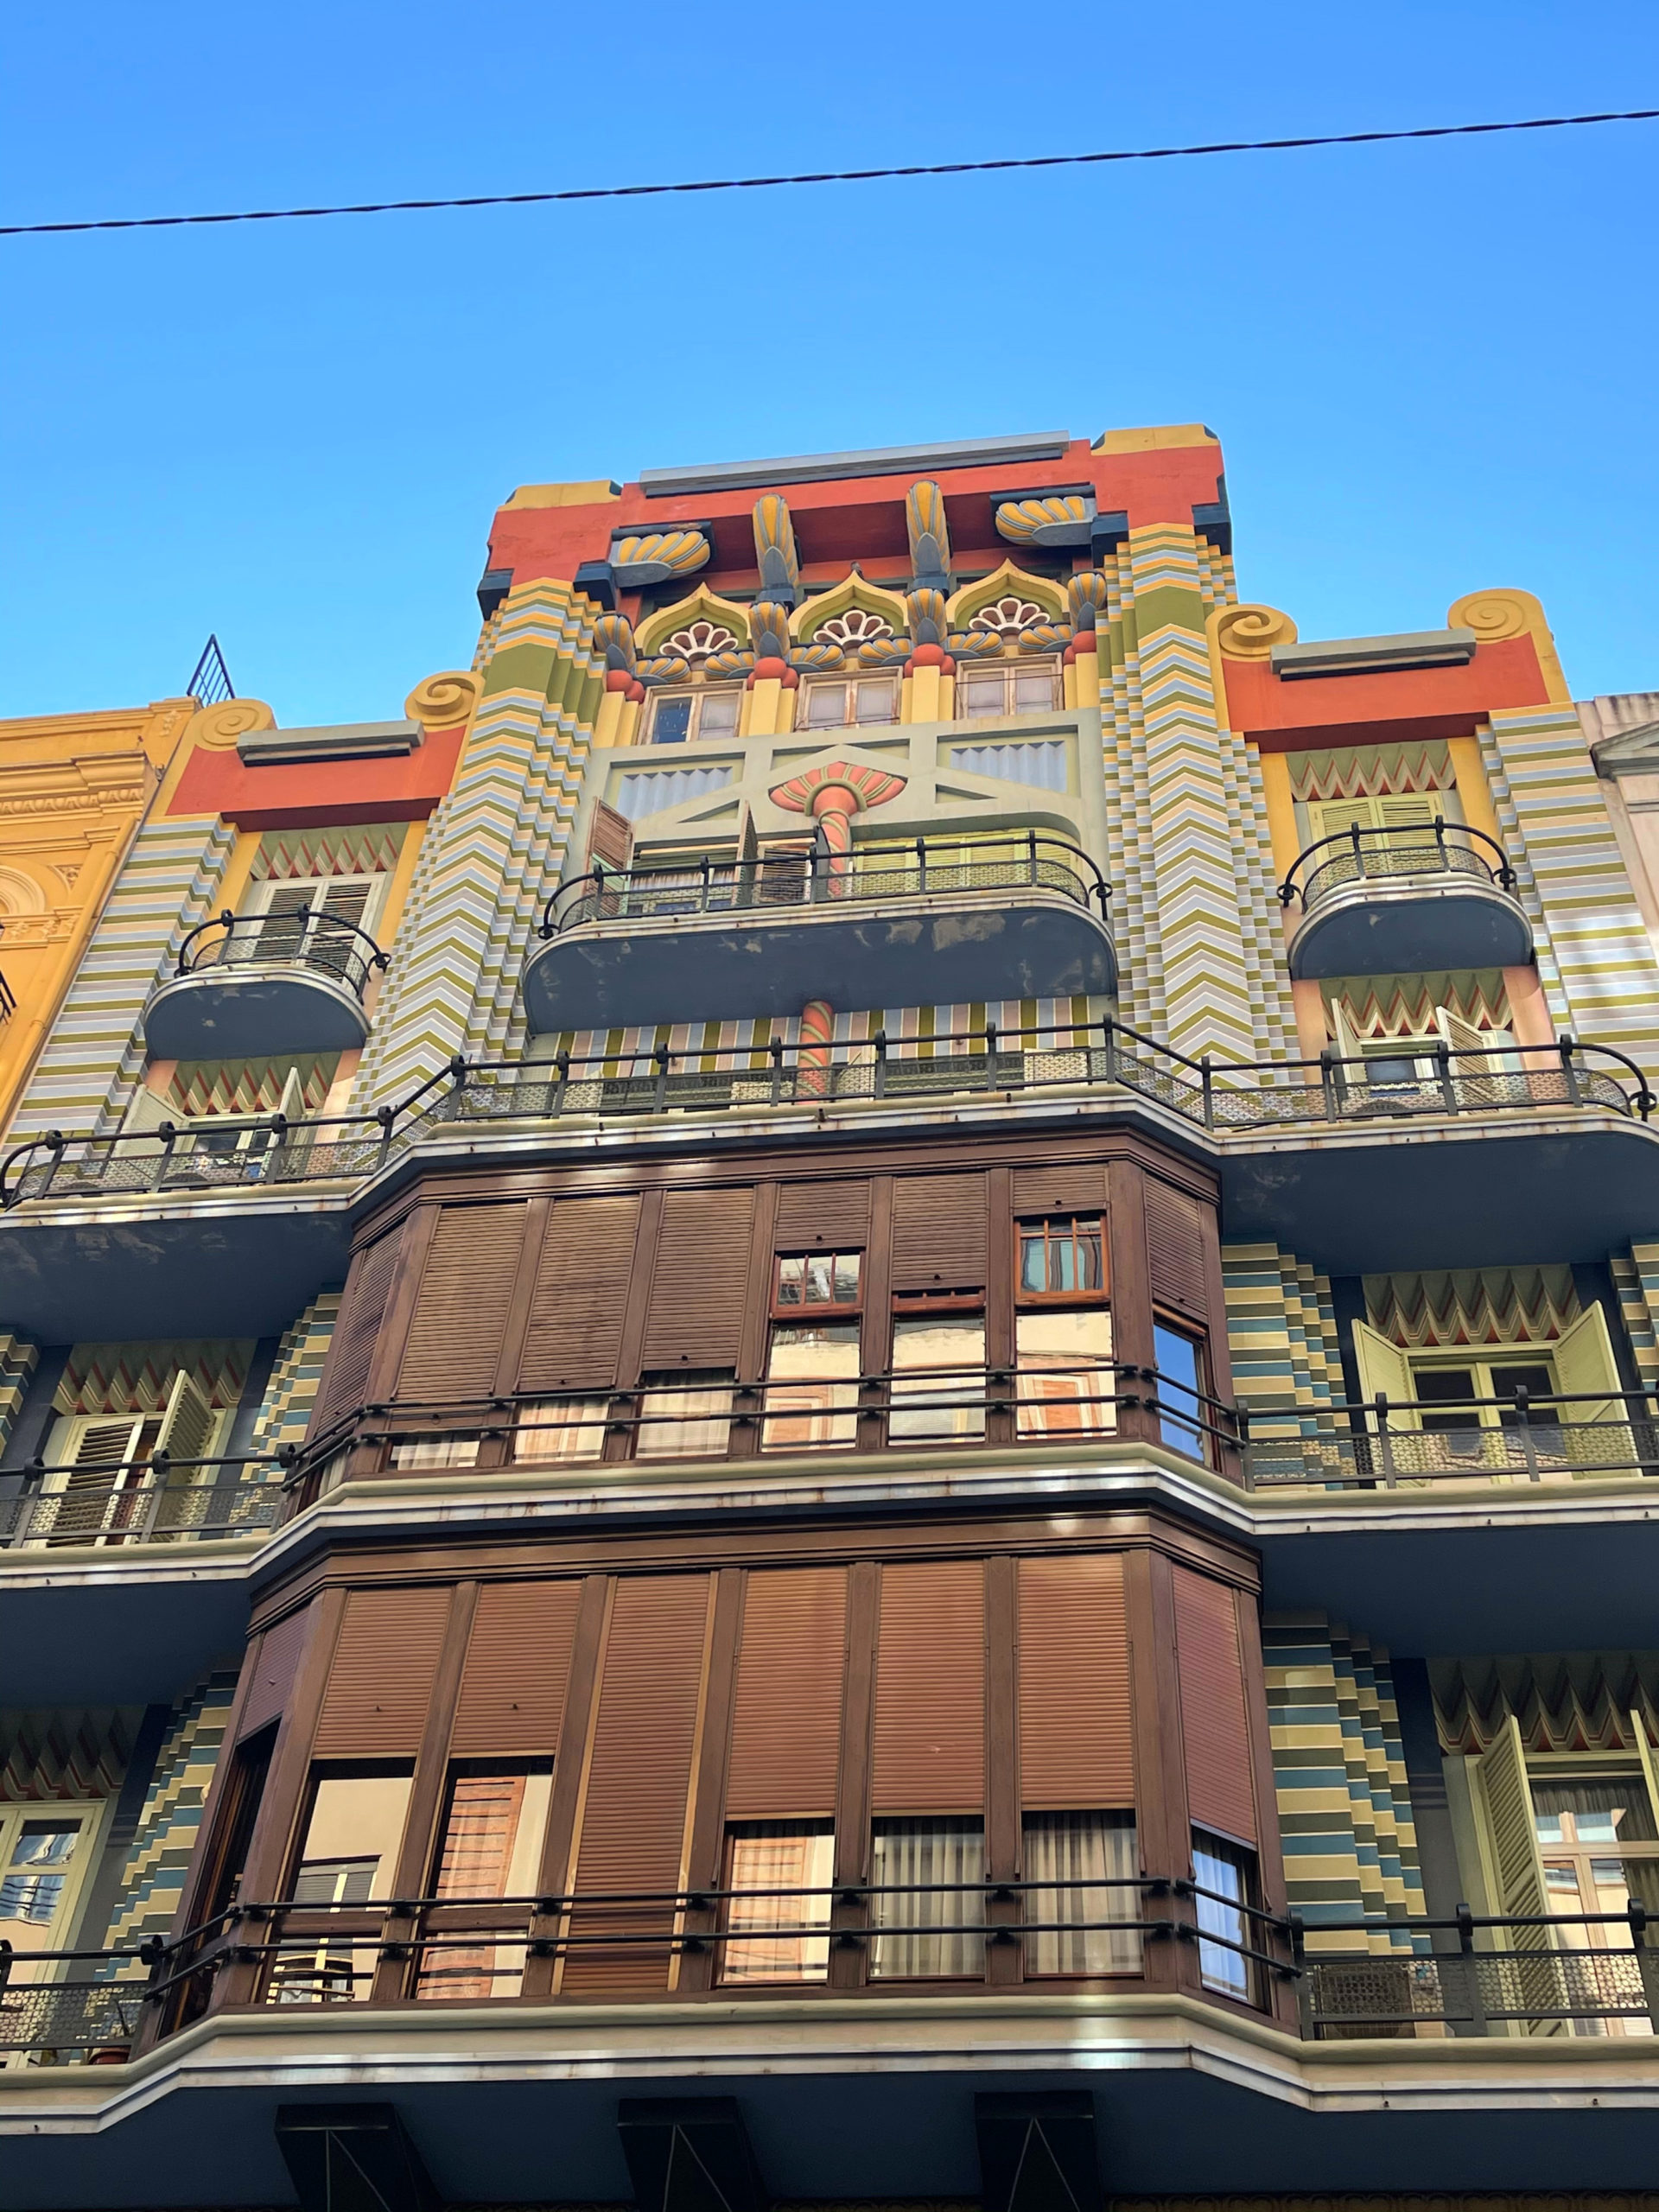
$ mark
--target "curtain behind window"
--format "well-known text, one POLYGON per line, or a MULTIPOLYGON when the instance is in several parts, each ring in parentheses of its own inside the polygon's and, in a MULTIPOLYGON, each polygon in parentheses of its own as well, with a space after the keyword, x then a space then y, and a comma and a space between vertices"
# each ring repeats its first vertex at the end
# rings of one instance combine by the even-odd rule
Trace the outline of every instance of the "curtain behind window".
POLYGON ((984 1967, 983 1918, 984 1838, 982 1822, 976 1820, 898 1820, 876 1822, 874 1837, 873 1883, 881 1893, 872 1897, 872 1920, 877 1933, 873 1944, 871 1974, 878 1979, 983 1975, 984 1967), (969 1885, 966 1891, 935 1890, 929 1885, 969 1885), (887 1929, 918 1930, 908 1934, 879 1932, 887 1929))
MULTIPOLYGON (((1027 1923, 1080 1923, 1135 1919, 1139 1915, 1139 1891, 1093 1885, 1135 1878, 1138 1872, 1134 1818, 1125 1814, 1073 1813, 1026 1815, 1023 1827, 1026 1880, 1042 1886, 1025 1891, 1025 1914, 1027 1923)), ((1092 1975, 1142 1972, 1142 1938, 1132 1929, 1049 1927, 1027 1936, 1024 1947, 1028 1974, 1092 1975)))

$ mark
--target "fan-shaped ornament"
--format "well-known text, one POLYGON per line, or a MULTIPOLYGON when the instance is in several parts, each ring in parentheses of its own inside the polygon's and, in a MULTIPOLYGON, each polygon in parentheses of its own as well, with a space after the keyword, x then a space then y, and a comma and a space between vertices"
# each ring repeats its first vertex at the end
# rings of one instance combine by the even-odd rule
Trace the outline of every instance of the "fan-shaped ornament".
POLYGON ((615 583, 622 588, 632 590, 687 576, 705 566, 710 556, 709 542, 701 531, 683 530, 627 536, 613 542, 610 558, 615 583))

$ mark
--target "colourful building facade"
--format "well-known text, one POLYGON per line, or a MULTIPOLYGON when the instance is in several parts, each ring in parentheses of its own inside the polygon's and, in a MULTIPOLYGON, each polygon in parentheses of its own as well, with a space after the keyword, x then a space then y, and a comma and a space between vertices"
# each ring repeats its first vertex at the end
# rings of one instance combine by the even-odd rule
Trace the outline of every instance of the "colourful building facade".
POLYGON ((1659 1669, 1651 1484, 1659 1470, 1659 1015, 1643 701, 1573 702, 1539 604, 1522 589, 1471 589, 1434 629, 1327 641, 1238 596, 1220 446, 1192 425, 702 467, 517 491, 493 518, 474 667, 419 683, 398 721, 283 732, 257 701, 203 708, 181 726, 15 1099, 0 1180, 0 2202, 22 2207, 967 2205, 1029 2212, 1147 2204, 1648 2203, 1659 2139, 1659 1669))

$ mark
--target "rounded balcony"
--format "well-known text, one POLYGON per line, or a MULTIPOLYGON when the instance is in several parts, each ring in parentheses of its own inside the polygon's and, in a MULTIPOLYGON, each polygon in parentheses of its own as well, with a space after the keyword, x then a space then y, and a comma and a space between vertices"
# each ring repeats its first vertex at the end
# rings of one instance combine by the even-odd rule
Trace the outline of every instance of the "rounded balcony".
POLYGON ((1319 841, 1300 854, 1278 893, 1286 908, 1300 904, 1300 916, 1287 953, 1293 979, 1505 967, 1529 963, 1533 951, 1532 926, 1516 893, 1516 878, 1502 847, 1480 830, 1439 821, 1420 829, 1355 828, 1319 841))
POLYGON ((1044 833, 1020 831, 991 837, 937 837, 733 861, 705 860, 664 868, 594 871, 563 885, 549 902, 523 977, 526 1010, 533 1033, 658 1022, 798 1014, 808 999, 856 1007, 1112 993, 1116 982, 1116 955, 1106 919, 1107 887, 1096 864, 1070 842, 1044 833))
POLYGON ((190 932, 181 949, 175 974, 154 990, 144 1012, 145 1040, 152 1057, 189 1059, 326 1052, 361 1047, 370 1027, 364 1001, 370 977, 389 960, 372 938, 347 919, 317 908, 239 918, 226 912, 190 932))

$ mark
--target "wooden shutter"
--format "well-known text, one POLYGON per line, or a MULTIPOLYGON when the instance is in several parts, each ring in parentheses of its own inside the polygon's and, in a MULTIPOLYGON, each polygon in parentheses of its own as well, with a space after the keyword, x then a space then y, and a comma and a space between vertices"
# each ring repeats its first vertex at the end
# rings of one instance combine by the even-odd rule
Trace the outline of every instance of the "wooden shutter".
POLYGON ((1421 1418, 1414 1410, 1404 1410, 1415 1399, 1415 1385, 1408 1357, 1403 1351, 1369 1325, 1357 1321, 1352 1325, 1352 1342, 1362 1401, 1369 1406, 1379 1394, 1389 1399, 1389 1429, 1418 1427, 1421 1418))
POLYGON ((307 1437, 320 1436, 340 1417, 355 1414, 361 1408, 376 1341, 385 1317, 401 1243, 401 1229, 391 1231, 353 1256, 307 1437))
MULTIPOLYGON (((1510 1713, 1491 1746, 1477 1761, 1479 1796, 1498 1891, 1491 1909, 1497 1914, 1545 1918, 1549 1909, 1526 1766, 1524 1745, 1516 1715, 1510 1713)), ((1541 1934, 1516 1941, 1542 1943, 1548 1937, 1541 1934)))
POLYGON ((819 1245, 831 1250, 862 1250, 868 1243, 870 1211, 870 1186, 867 1180, 785 1184, 779 1191, 773 1247, 779 1251, 805 1251, 819 1245))
POLYGON ((520 1365, 518 1388, 528 1391, 614 1385, 628 1287, 633 1267, 640 1201, 637 1193, 557 1200, 552 1210, 534 1281, 526 1339, 520 1365))
POLYGON ((1145 1183, 1145 1211, 1150 1280, 1154 1301, 1202 1319, 1207 1316, 1203 1211, 1196 1199, 1151 1177, 1145 1183))
POLYGON ((641 1364, 649 1370, 684 1363, 695 1368, 735 1368, 739 1360, 749 1273, 754 1193, 752 1188, 671 1192, 666 1196, 647 1313, 641 1364))
POLYGON ((1117 1556, 1074 1555, 1021 1560, 1019 1564, 1019 1726, 1022 1806, 1035 1811, 1126 1809, 1135 1802, 1128 1633, 1123 1565, 1117 1556))
POLYGON ((410 1590, 353 1592, 348 1596, 314 1746, 316 1758, 412 1758, 420 1746, 449 1616, 451 1594, 446 1586, 410 1590))
POLYGON ((984 1576, 980 1560, 889 1565, 882 1570, 873 1754, 873 1808, 877 1814, 982 1813, 984 1796, 984 1576))
POLYGON ((1190 1819, 1194 1824, 1249 1844, 1256 1841, 1250 1748, 1235 1594, 1232 1588, 1179 1565, 1173 1569, 1180 1707, 1190 1819))
POLYGON ((238 1725, 238 1742, 253 1734, 283 1713, 308 1632, 312 1614, 308 1605, 289 1615, 263 1635, 249 1662, 252 1676, 238 1725))
POLYGON ((567 1579, 488 1584, 480 1592, 463 1670, 450 1746, 454 1757, 551 1755, 558 1748, 581 1585, 577 1580, 567 1579))
MULTIPOLYGON (((704 1575, 623 1578, 614 1592, 587 1782, 574 1886, 580 1892, 676 1891, 681 1883, 687 1823, 687 1805, 697 1731, 712 1579, 704 1575)), ((670 1956, 665 1939, 662 1950, 583 1944, 565 1961, 561 1986, 566 1991, 661 1990, 668 1985, 670 1956)), ((591 1908, 573 1916, 574 1932, 590 1935, 641 1931, 672 1933, 672 1909, 591 1908)))
POLYGON ((893 1185, 892 1241, 892 1288, 895 1293, 982 1288, 987 1281, 987 1178, 982 1172, 899 1177, 893 1185))
POLYGON ((836 1807, 844 1656, 847 1578, 844 1567, 752 1572, 747 1577, 736 1678, 727 1798, 727 1815, 733 1819, 832 1818, 836 1807))
POLYGON ((613 868, 627 869, 632 861, 633 839, 632 824, 626 817, 601 802, 595 804, 588 836, 588 856, 590 868, 595 861, 613 868))
POLYGON ((212 1483, 218 1471, 201 1463, 210 1456, 219 1424, 219 1416, 193 1376, 181 1370, 174 1378, 155 1449, 189 1470, 189 1479, 212 1483))
POLYGON ((398 1371, 397 1395, 404 1401, 442 1401, 487 1397, 494 1389, 526 1217, 526 1205, 522 1202, 443 1206, 440 1208, 398 1371))
POLYGON ((1014 1169, 1012 1179, 1014 1210, 1017 1217, 1057 1214, 1096 1214, 1103 1212, 1106 1202, 1106 1171, 1103 1163, 1062 1163, 1049 1166, 1014 1169))

